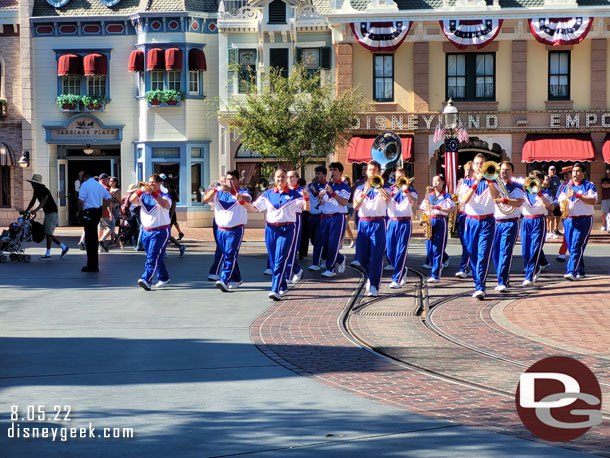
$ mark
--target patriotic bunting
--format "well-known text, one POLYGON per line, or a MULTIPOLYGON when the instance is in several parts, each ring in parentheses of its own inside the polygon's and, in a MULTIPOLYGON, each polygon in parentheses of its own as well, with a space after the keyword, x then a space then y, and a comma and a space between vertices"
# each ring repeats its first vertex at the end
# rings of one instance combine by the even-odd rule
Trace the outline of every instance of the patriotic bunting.
POLYGON ((464 49, 470 46, 474 46, 480 49, 491 43, 498 34, 500 30, 503 20, 499 19, 486 19, 482 20, 443 20, 439 21, 441 27, 445 35, 450 42, 459 49, 464 49))
POLYGON ((396 50, 402 43, 406 37, 412 24, 412 21, 392 21, 390 22, 371 22, 351 23, 350 25, 353 33, 357 41, 364 47, 372 51, 384 51, 388 52, 396 50))
POLYGON ((445 139, 445 145, 446 149, 445 154, 445 170, 447 191, 452 194, 456 192, 457 176, 457 162, 458 140, 454 137, 449 137, 445 139))
POLYGON ((584 40, 593 24, 593 17, 572 17, 570 18, 547 18, 529 19, 530 28, 536 40, 541 43, 554 46, 577 44, 584 40))

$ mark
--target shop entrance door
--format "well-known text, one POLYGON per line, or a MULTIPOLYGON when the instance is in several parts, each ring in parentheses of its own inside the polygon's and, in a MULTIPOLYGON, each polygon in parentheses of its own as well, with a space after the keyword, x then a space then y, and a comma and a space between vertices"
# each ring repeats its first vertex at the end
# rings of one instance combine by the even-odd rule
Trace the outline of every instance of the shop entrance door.
MULTIPOLYGON (((80 171, 88 173, 93 177, 105 173, 111 175, 113 171, 112 166, 112 159, 102 158, 89 159, 69 159, 67 169, 67 184, 69 207, 68 216, 70 225, 78 225, 83 224, 77 214, 77 203, 78 195, 75 189, 75 183, 78 178, 80 171)), ((61 223, 61 215, 60 218, 60 225, 68 224, 68 218, 65 223, 61 223)), ((59 169, 59 164, 61 160, 58 160, 58 171, 59 169)))
POLYGON ((67 177, 68 161, 64 159, 59 159, 57 162, 58 177, 57 178, 57 195, 58 219, 58 223, 60 226, 67 225, 69 221, 68 215, 69 211, 68 198, 68 179, 67 177))

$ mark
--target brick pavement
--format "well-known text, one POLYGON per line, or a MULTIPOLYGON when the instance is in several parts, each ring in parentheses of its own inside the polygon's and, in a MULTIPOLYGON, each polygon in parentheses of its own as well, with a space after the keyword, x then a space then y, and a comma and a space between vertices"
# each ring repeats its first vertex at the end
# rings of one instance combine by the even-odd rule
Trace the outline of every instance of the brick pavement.
MULTIPOLYGON (((274 304, 251 325, 251 339, 265 355, 298 374, 313 378, 326 385, 405 410, 495 432, 536 440, 522 425, 515 412, 513 396, 474 387, 455 381, 451 381, 384 358, 357 346, 343 334, 338 321, 360 278, 350 268, 347 274, 332 281, 306 280, 292 288, 284 301, 274 304)), ((354 331, 383 350, 403 352, 402 357, 410 363, 416 358, 416 362, 426 367, 441 361, 445 368, 456 367, 455 375, 459 378, 473 371, 480 362, 454 358, 455 346, 451 347, 446 341, 425 329, 418 318, 412 315, 413 298, 408 296, 395 296, 383 301, 370 301, 370 305, 349 319, 354 331)), ((579 439, 563 446, 610 456, 609 440, 610 426, 607 422, 579 439)), ((447 285, 459 289, 466 289, 461 282, 447 281, 447 285)), ((492 366, 488 377, 500 381, 492 366)), ((462 358, 473 358, 463 352, 462 358)), ((491 381, 480 378, 483 384, 491 381)))

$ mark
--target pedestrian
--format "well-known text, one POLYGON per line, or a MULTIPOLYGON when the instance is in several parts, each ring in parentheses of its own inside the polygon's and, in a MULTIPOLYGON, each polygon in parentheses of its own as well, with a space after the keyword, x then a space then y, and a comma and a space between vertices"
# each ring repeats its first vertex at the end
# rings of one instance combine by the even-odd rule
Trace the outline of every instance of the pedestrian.
POLYGON ((164 288, 170 281, 169 274, 164 263, 164 256, 171 230, 170 208, 172 203, 170 195, 161 191, 162 179, 158 174, 151 174, 148 182, 143 184, 139 190, 131 195, 130 202, 135 204, 139 203, 141 207, 140 216, 143 231, 142 240, 147 256, 144 273, 138 281, 138 285, 147 291, 151 291, 151 284, 153 277, 157 275, 156 288, 164 288))
POLYGON ((51 242, 57 244, 61 249, 60 259, 65 256, 69 249, 64 243, 59 241, 53 234, 58 223, 58 209, 56 203, 47 187, 42 182, 42 176, 39 174, 34 174, 30 180, 25 180, 31 183, 34 192, 32 198, 25 211, 30 211, 34 216, 38 210, 42 209, 44 213, 44 219, 43 223, 46 242, 46 253, 38 259, 42 260, 51 260, 51 242), (31 210, 37 200, 39 204, 34 210, 31 210))
MULTIPOLYGON (((114 229, 114 225, 112 211, 114 200, 111 200, 110 206, 104 208, 100 219, 98 231, 99 233, 99 251, 109 252, 109 251, 105 241, 114 229)), ((99 183, 108 191, 112 199, 112 195, 110 185, 110 178, 108 174, 103 173, 98 176, 99 183)))
POLYGON ((610 232, 610 172, 610 168, 606 168, 605 173, 605 177, 601 181, 600 185, 601 189, 601 200, 602 222, 601 230, 610 232))
MULTIPOLYGON (((170 215, 171 221, 172 226, 176 225, 177 228, 180 228, 177 222, 176 211, 176 205, 179 199, 178 193, 177 193, 174 181, 171 177, 165 177, 163 183, 165 188, 171 199, 170 215)), ((181 231, 178 240, 171 235, 171 229, 169 242, 178 248, 181 258, 185 254, 186 246, 178 241, 181 240, 184 235, 181 231)))
POLYGON ((86 272, 99 272, 98 255, 98 225, 101 218, 103 209, 107 209, 111 201, 111 197, 108 191, 86 171, 84 177, 86 181, 81 186, 79 194, 78 209, 83 219, 84 229, 84 241, 87 254, 87 265, 80 270, 86 272))

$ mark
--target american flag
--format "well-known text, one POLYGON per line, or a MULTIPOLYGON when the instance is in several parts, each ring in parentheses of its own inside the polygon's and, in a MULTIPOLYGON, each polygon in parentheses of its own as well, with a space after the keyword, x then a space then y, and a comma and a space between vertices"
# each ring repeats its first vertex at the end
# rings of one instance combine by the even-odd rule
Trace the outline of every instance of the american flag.
POLYGON ((467 132, 465 128, 461 125, 457 128, 456 133, 456 135, 458 139, 461 143, 465 143, 469 142, 469 137, 467 132))
POLYGON ((436 128, 435 128, 433 140, 435 144, 436 143, 440 142, 443 138, 446 132, 444 128, 442 128, 440 124, 437 124, 436 128))

